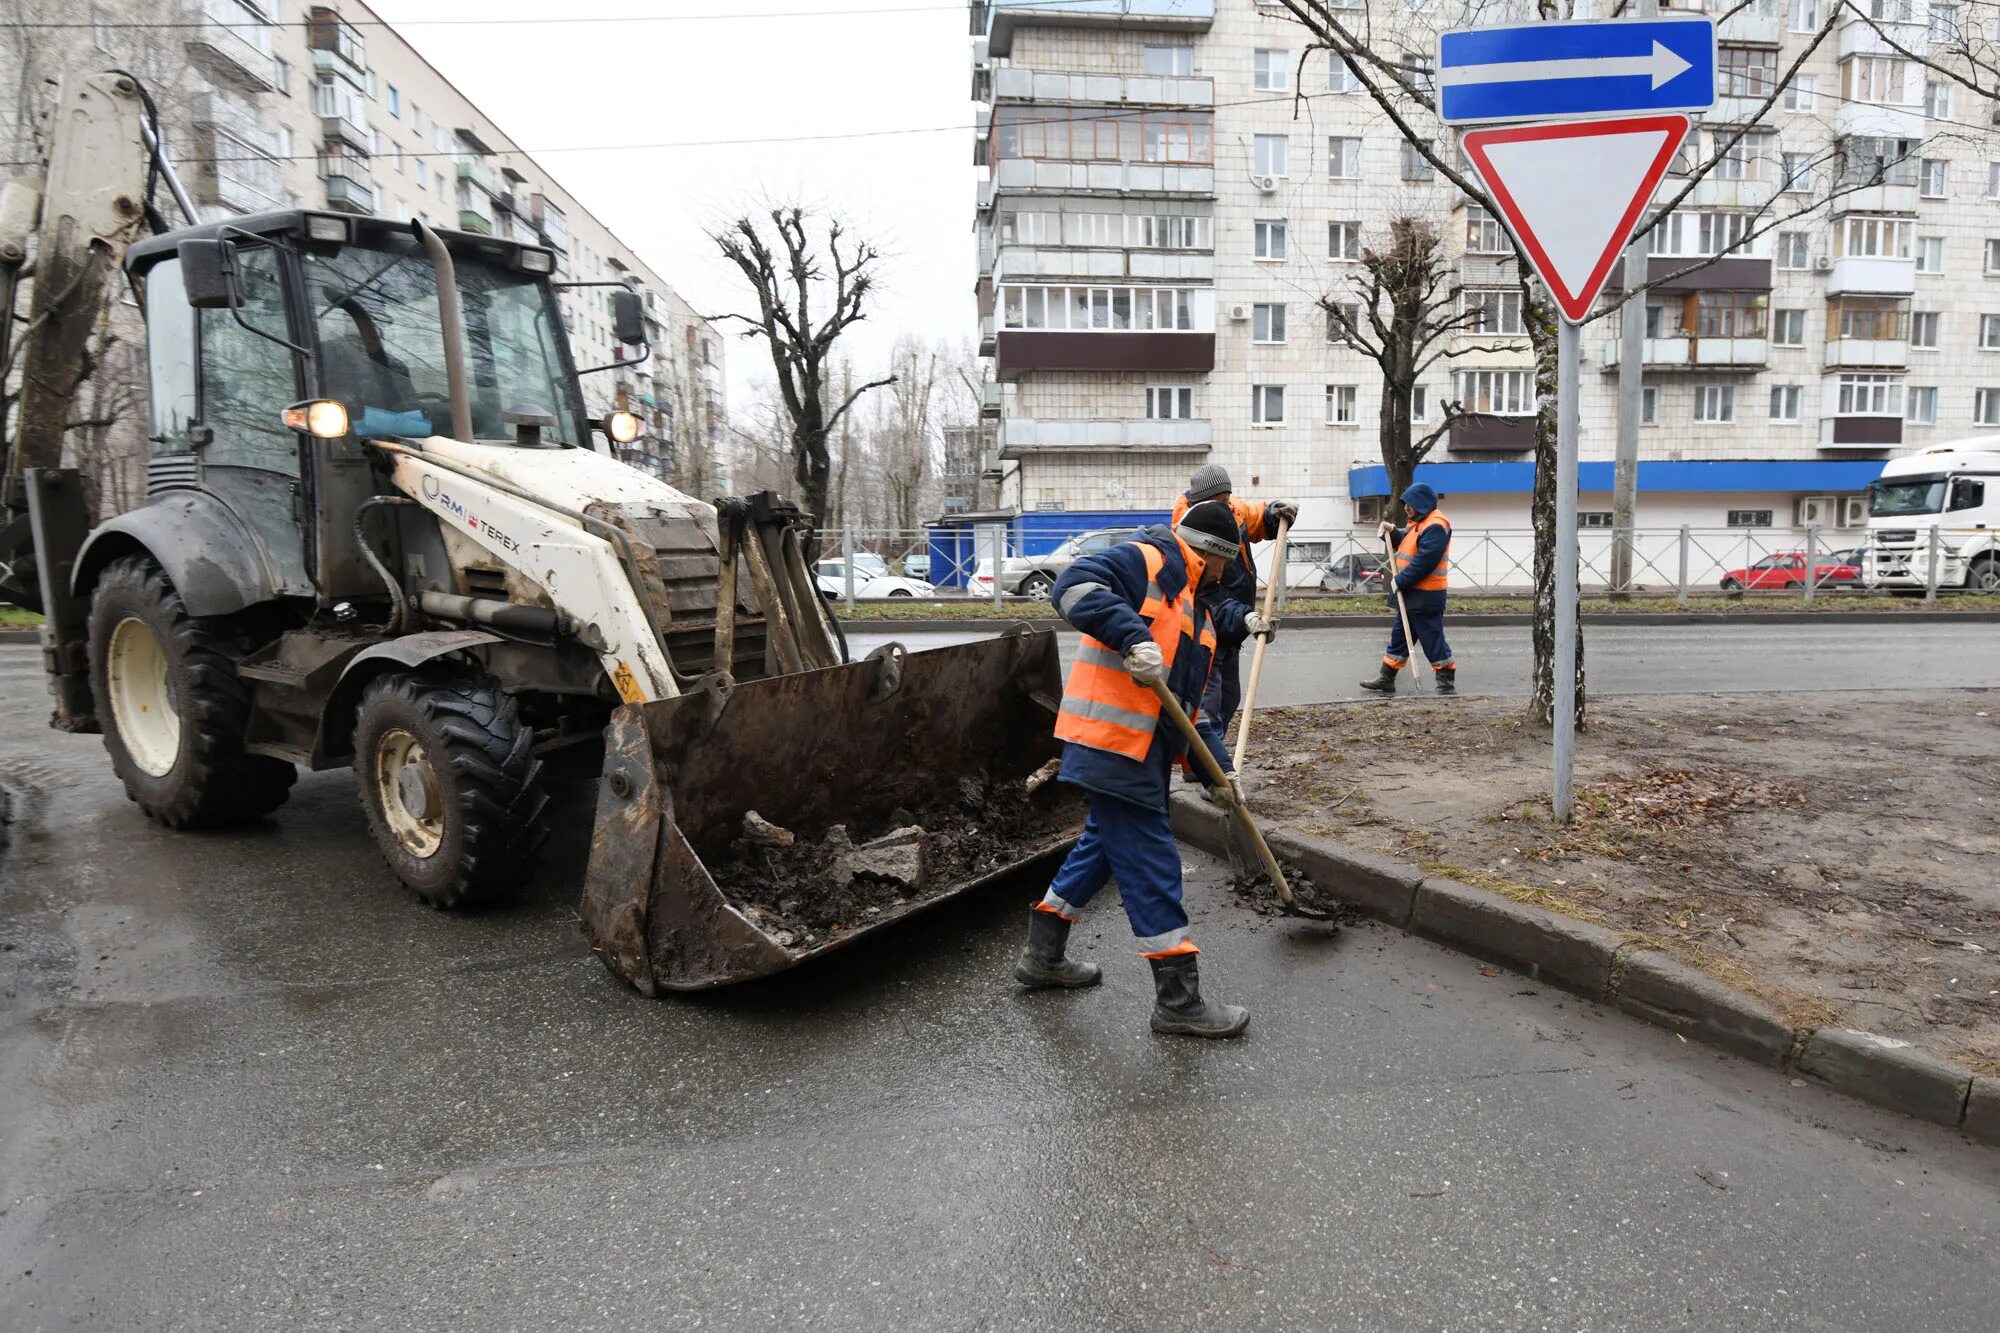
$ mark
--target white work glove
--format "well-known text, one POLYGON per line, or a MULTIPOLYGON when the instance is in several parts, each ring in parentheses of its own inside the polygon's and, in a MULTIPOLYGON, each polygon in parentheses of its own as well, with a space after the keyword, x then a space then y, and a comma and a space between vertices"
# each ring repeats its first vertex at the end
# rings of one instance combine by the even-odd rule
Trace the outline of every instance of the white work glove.
POLYGON ((1251 611, 1244 616, 1245 629, 1252 636, 1267 639, 1273 635, 1277 626, 1275 617, 1268 619, 1259 612, 1251 611))
POLYGON ((1298 514, 1297 506, 1291 502, 1277 501, 1270 504, 1267 512, 1274 523, 1279 522, 1296 525, 1298 514))
POLYGON ((1383 520, 1378 525, 1378 536, 1382 539, 1386 540, 1392 536, 1394 531, 1394 526, 1389 520, 1383 520))
POLYGON ((1164 682, 1166 678, 1166 666, 1162 652, 1158 644, 1149 640, 1135 645, 1124 653, 1123 658, 1126 668, 1134 680, 1140 684, 1148 686, 1164 682))

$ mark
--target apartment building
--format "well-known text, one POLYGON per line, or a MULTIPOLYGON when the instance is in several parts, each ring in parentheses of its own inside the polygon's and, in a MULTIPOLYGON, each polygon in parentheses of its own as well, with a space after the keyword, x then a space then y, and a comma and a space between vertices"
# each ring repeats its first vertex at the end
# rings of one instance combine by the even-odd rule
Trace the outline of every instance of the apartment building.
POLYGON ((647 431, 620 456, 671 481, 685 474, 689 449, 717 454, 726 421, 722 338, 648 264, 364 3, 311 4, 293 0, 103 0, 91 4, 23 0, 50 12, 24 15, 74 23, 87 12, 89 28, 37 27, 34 47, 5 47, 0 64, 28 64, 40 78, 115 65, 139 74, 160 107, 168 149, 205 220, 296 206, 422 220, 434 226, 545 244, 555 252, 557 283, 622 283, 642 292, 648 317, 650 356, 614 341, 607 288, 578 286, 559 300, 578 368, 612 367, 583 378, 586 405, 593 417, 617 406, 639 413, 647 431))
MULTIPOLYGON (((1388 488, 1379 453, 1380 367, 1335 336, 1320 302, 1352 293, 1362 254, 1400 217, 1428 219, 1446 239, 1472 322, 1420 382, 1411 403, 1419 434, 1439 426, 1447 402, 1482 415, 1454 423, 1419 474, 1445 495, 1460 528, 1527 529, 1536 395, 1511 251, 1502 231, 1410 149, 1342 63, 1317 50, 1281 5, 1243 0, 973 0, 972 87, 982 120, 976 146, 981 350, 994 358, 998 447, 985 462, 1023 534, 1077 530, 1159 514, 1201 461, 1223 463, 1247 493, 1300 498, 1304 532, 1373 527, 1388 488)), ((1647 295, 1638 525, 1744 531, 1771 545, 1864 522, 1864 488, 1892 453, 2000 428, 2000 146, 1991 105, 1899 56, 1966 22, 1995 23, 1991 6, 1867 0, 1895 42, 1850 12, 1775 107, 1648 241, 1651 278, 1669 279, 1647 295)), ((1722 23, 1722 101, 1698 126, 1690 162, 1754 113, 1837 0, 1758 0, 1722 23)), ((1586 329, 1581 448, 1584 528, 1608 527, 1618 391, 1618 315, 1586 329)), ((1439 29, 1520 16, 1508 3, 1353 0, 1354 26, 1421 75, 1439 29)))

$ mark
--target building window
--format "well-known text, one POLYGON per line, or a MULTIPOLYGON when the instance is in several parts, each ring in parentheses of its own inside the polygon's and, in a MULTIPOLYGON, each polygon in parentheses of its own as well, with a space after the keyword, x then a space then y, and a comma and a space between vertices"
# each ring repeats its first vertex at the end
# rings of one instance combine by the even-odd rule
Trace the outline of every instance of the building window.
POLYGON ((1773 523, 1773 510, 1727 510, 1726 515, 1726 526, 1732 528, 1770 528, 1773 523))
POLYGON ((1407 182, 1428 182, 1434 178, 1434 169, 1430 161, 1418 145, 1406 141, 1401 144, 1401 179, 1407 182))
POLYGON ((1211 113, 1188 111, 1129 112, 1055 106, 1002 106, 995 111, 989 153, 995 159, 1179 163, 1209 163, 1213 161, 1213 121, 1211 113))
POLYGON ((1281 135, 1255 135, 1253 142, 1253 170, 1256 174, 1283 177, 1288 174, 1288 137, 1281 135))
POLYGON ((1940 312, 1935 311, 1921 311, 1912 313, 1910 342, 1912 349, 1935 350, 1939 347, 1940 312))
POLYGON ((1418 385, 1411 389, 1411 418, 1414 423, 1428 420, 1429 416, 1430 395, 1427 386, 1418 385))
MULTIPOLYGON (((1194 331, 1195 292, 1186 288, 1025 286, 1008 284, 999 288, 1000 328, 1036 331, 1194 331)), ((1204 312, 1202 332, 1210 328, 1204 312)))
POLYGON ((1841 66, 1842 97, 1848 101, 1881 105, 1904 104, 1910 64, 1900 58, 1876 55, 1861 55, 1848 58, 1841 66))
POLYGON ((1271 425, 1282 424, 1285 419, 1285 388, 1280 385, 1252 385, 1252 419, 1254 424, 1271 425))
POLYGON ((1717 383, 1696 384, 1694 419, 1699 422, 1727 423, 1734 420, 1734 385, 1717 383))
POLYGON ((1941 81, 1931 81, 1926 83, 1925 103, 1927 117, 1935 119, 1949 119, 1952 114, 1953 97, 1951 84, 1941 81))
POLYGON ((1579 528, 1589 529, 1608 529, 1614 526, 1614 514, 1610 511, 1582 511, 1577 514, 1579 528))
POLYGON ((1889 374, 1843 374, 1838 378, 1837 415, 1854 415, 1899 416, 1902 412, 1903 379, 1889 374))
POLYGON ((1773 47, 1753 47, 1724 45, 1718 48, 1717 94, 1726 97, 1767 97, 1777 84, 1777 49, 1773 47))
POLYGON ((1696 296, 1694 325, 1691 331, 1697 338, 1762 338, 1766 336, 1766 312, 1768 297, 1762 293, 1736 292, 1702 292, 1696 296))
POLYGON ((416 158, 415 175, 417 185, 420 189, 429 187, 430 168, 426 159, 420 155, 416 158))
POLYGON ((1915 271, 1922 274, 1940 274, 1944 272, 1944 236, 1922 236, 1917 239, 1915 271))
POLYGON ((1533 372, 1525 370, 1470 370, 1459 372, 1457 378, 1462 411, 1507 416, 1526 416, 1535 413, 1533 372))
POLYGON ((1787 86, 1782 103, 1785 111, 1810 113, 1816 111, 1817 101, 1817 80, 1815 75, 1799 74, 1787 86))
POLYGON ((1147 386, 1145 390, 1146 418, 1155 420, 1192 419, 1192 388, 1188 386, 1147 386))
POLYGON ((1475 205, 1467 205, 1466 250, 1468 254, 1505 255, 1512 253, 1508 236, 1502 224, 1487 211, 1475 205))
POLYGON ((1814 187, 1812 167, 1813 154, 1802 152, 1785 152, 1782 156, 1782 168, 1784 189, 1789 192, 1811 192, 1814 187))
POLYGON ((1355 344, 1363 327, 1362 309, 1359 302, 1335 302, 1327 310, 1327 338, 1330 343, 1355 344))
POLYGON ((1989 173, 1987 193, 1989 198, 2000 199, 2000 161, 1989 163, 1989 173))
POLYGON ((1925 425, 1936 424, 1939 389, 1935 386, 1910 386, 1907 392, 1905 420, 1912 424, 1925 425))
POLYGON ((281 57, 274 57, 273 80, 275 88, 280 94, 289 96, 292 92, 292 66, 281 57))
POLYGON ((1989 239, 1985 241, 1984 252, 1984 270, 1987 275, 2000 275, 2000 239, 1989 239))
POLYGON ((1939 159, 1925 159, 1921 162, 1919 176, 1920 196, 1927 198, 1946 198, 1947 161, 1939 159))
POLYGON ((2000 425, 2000 389, 1992 388, 1982 388, 1975 391, 1974 408, 1974 423, 1981 425, 2000 425))
POLYGON ((1344 94, 1360 92, 1362 86, 1359 78, 1347 62, 1337 53, 1329 52, 1328 92, 1336 94, 1344 94))
POLYGON ((1282 261, 1288 258, 1288 228, 1286 220, 1260 219, 1253 222, 1254 256, 1257 260, 1282 261))
POLYGON ((413 131, 420 141, 425 133, 425 121, 420 107, 412 101, 411 107, 413 131))
POLYGON ((386 85, 386 98, 391 116, 397 118, 401 118, 401 105, 400 92, 396 85, 386 85))
POLYGON ((1193 74, 1192 46, 1184 45, 1148 45, 1143 48, 1143 72, 1148 75, 1166 77, 1187 77, 1193 74))
POLYGON ((1770 390, 1769 419, 1775 422, 1794 423, 1800 421, 1804 389, 1797 385, 1775 385, 1770 390))
POLYGON ((1329 177, 1333 179, 1357 179, 1361 178, 1362 156, 1362 140, 1357 137, 1331 137, 1328 142, 1329 177))
POLYGON ((1819 25, 1819 0, 1789 0, 1788 10, 1789 16, 1789 29, 1794 32, 1809 33, 1816 31, 1819 25))
POLYGON ((1895 297, 1873 297, 1846 295, 1829 301, 1828 320, 1829 336, 1851 339, 1875 341, 1901 341, 1906 338, 1905 319, 1907 313, 1903 299, 1895 297))
POLYGON ((1253 57, 1253 87, 1260 91, 1284 91, 1290 88, 1290 64, 1288 52, 1274 49, 1257 49, 1253 57))
POLYGON ((1783 308, 1772 311, 1772 341, 1775 346, 1800 347, 1804 345, 1805 313, 1804 309, 1783 308))
POLYGON ((1659 391, 1657 386, 1641 385, 1641 423, 1645 425, 1659 425, 1659 391))
POLYGON ((1462 293, 1463 328, 1470 333, 1485 335, 1516 335, 1525 333, 1520 292, 1515 290, 1473 290, 1462 293))
POLYGON ((1941 4, 1934 1, 1929 7, 1929 33, 1931 41, 1942 42, 1951 42, 1959 39, 1960 33, 1958 15, 1960 7, 1956 4, 1941 4))
POLYGON ((90 12, 93 41, 97 49, 106 54, 113 54, 112 29, 102 13, 96 6, 92 6, 90 12))
POLYGON ((1776 249, 1776 265, 1779 269, 1800 270, 1810 267, 1810 233, 1795 231, 1780 231, 1777 236, 1776 249))
POLYGON ((1329 223, 1329 259, 1337 261, 1358 261, 1361 257, 1361 225, 1359 221, 1335 221, 1329 223))
POLYGON ((1892 258, 1906 259, 1912 256, 1913 224, 1910 219, 1898 217, 1849 214, 1834 231, 1836 255, 1843 257, 1892 258))
POLYGON ((1266 344, 1278 344, 1286 341, 1286 306, 1282 303, 1259 303, 1252 306, 1253 341, 1266 344))
POLYGON ((1980 350, 1996 351, 2000 349, 2000 314, 1981 314, 1980 319, 1980 350))
POLYGON ((1325 390, 1327 425, 1354 425, 1357 419, 1356 385, 1326 385, 1325 390))

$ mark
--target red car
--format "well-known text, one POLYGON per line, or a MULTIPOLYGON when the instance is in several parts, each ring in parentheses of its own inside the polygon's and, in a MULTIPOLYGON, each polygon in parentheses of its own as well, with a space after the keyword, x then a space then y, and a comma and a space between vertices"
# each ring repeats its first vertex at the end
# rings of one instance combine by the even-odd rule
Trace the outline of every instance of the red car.
MULTIPOLYGON (((1745 568, 1728 571, 1720 580, 1723 591, 1756 590, 1776 590, 1800 587, 1806 578, 1806 557, 1802 552, 1772 554, 1745 568)), ((1862 581, 1857 565, 1843 562, 1832 556, 1818 556, 1813 564, 1815 588, 1856 587, 1862 581)))

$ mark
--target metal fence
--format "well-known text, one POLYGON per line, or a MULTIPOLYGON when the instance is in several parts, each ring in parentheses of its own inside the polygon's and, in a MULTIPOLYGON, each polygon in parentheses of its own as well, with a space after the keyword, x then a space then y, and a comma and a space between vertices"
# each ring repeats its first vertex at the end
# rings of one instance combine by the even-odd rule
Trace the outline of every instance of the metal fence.
MULTIPOLYGON (((1609 529, 1585 529, 1580 535, 1580 587, 1585 596, 1621 595, 1678 600, 1725 595, 1812 600, 1886 585, 1931 598, 1954 590, 1964 571, 1951 557, 1952 531, 1918 528, 1908 553, 1867 552, 1867 530, 1859 529, 1696 528, 1635 529, 1630 542, 1629 576, 1623 586, 1612 586, 1613 536, 1609 529)), ((1074 556, 1066 536, 1035 536, 1024 541, 1019 531, 998 523, 976 528, 822 530, 817 575, 822 594, 842 602, 918 599, 979 599, 994 603, 1046 599, 1055 579, 1074 556)), ((1382 589, 1381 574, 1389 558, 1372 530, 1296 531, 1289 538, 1281 577, 1290 597, 1371 593, 1382 589)), ((1524 597, 1532 592, 1534 535, 1532 528, 1459 528, 1453 530, 1449 580, 1454 595, 1524 597)), ((1254 548, 1261 583, 1270 579, 1273 549, 1267 543, 1254 548)))

